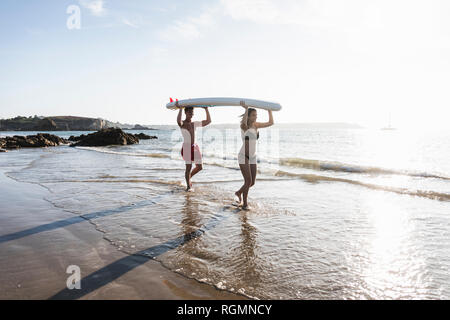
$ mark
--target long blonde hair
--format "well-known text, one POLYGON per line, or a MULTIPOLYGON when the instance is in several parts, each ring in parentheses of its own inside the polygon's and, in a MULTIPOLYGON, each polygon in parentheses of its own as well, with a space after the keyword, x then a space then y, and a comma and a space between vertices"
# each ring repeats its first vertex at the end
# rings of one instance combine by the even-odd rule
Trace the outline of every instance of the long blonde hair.
POLYGON ((240 127, 242 130, 249 129, 250 126, 249 121, 251 113, 256 112, 256 109, 252 108, 248 108, 247 115, 247 123, 244 123, 245 113, 240 116, 242 118, 240 123, 240 127))

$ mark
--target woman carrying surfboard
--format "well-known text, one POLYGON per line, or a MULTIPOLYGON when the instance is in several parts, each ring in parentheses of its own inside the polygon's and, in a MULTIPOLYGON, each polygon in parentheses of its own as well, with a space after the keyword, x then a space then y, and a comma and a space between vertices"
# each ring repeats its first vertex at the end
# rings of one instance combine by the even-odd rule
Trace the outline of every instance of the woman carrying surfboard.
POLYGON ((244 210, 248 210, 248 205, 247 201, 249 189, 255 184, 257 171, 256 146, 259 135, 258 129, 272 126, 274 124, 272 111, 268 109, 269 121, 264 123, 256 122, 257 118, 257 110, 253 108, 248 108, 243 100, 239 104, 245 108, 240 125, 243 144, 238 154, 238 158, 240 169, 244 179, 244 183, 241 188, 234 193, 239 198, 239 202, 244 210))

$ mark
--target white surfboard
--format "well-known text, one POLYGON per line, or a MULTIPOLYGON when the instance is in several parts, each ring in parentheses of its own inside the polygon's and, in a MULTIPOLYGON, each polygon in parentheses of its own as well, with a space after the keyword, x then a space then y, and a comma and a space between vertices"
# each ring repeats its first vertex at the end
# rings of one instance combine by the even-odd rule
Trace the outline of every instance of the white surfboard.
MULTIPOLYGON (((260 100, 251 99, 243 98, 221 97, 212 97, 210 98, 199 98, 179 100, 178 103, 179 107, 208 107, 231 106, 240 106, 240 102, 243 101, 249 107, 275 111, 279 111, 282 107, 279 103, 260 100)), ((167 108, 173 110, 177 109, 175 100, 166 105, 167 108)))

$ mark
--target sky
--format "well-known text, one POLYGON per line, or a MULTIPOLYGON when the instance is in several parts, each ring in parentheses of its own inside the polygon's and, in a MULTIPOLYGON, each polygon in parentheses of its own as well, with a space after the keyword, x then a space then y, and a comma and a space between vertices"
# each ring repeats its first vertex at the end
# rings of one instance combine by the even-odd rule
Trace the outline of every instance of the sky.
MULTIPOLYGON (((0 8, 0 119, 21 115, 72 115, 103 118, 124 123, 175 124, 176 112, 164 108, 169 98, 220 97, 245 97, 280 102, 284 109, 274 114, 275 122, 348 122, 376 128, 386 126, 390 117, 393 126, 400 128, 448 128, 450 97, 450 1, 439 0, 366 0, 193 0, 189 1, 113 0, 1 0, 0 8), (73 20, 75 11, 68 11, 71 5, 79 9, 79 20, 73 20), (68 21, 79 21, 79 28, 68 28, 68 21)), ((210 110, 214 123, 236 123, 242 110, 237 107, 210 110)), ((259 112, 260 119, 268 118, 265 112, 259 112)), ((195 116, 202 118, 202 110, 195 116)))

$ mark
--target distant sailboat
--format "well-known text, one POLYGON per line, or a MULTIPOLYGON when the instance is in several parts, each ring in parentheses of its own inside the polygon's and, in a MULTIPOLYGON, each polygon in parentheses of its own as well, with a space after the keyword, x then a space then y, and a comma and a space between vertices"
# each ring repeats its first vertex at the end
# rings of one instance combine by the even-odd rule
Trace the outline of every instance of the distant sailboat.
POLYGON ((381 128, 381 130, 396 130, 396 128, 392 127, 391 122, 391 116, 389 113, 389 122, 388 126, 381 128))

